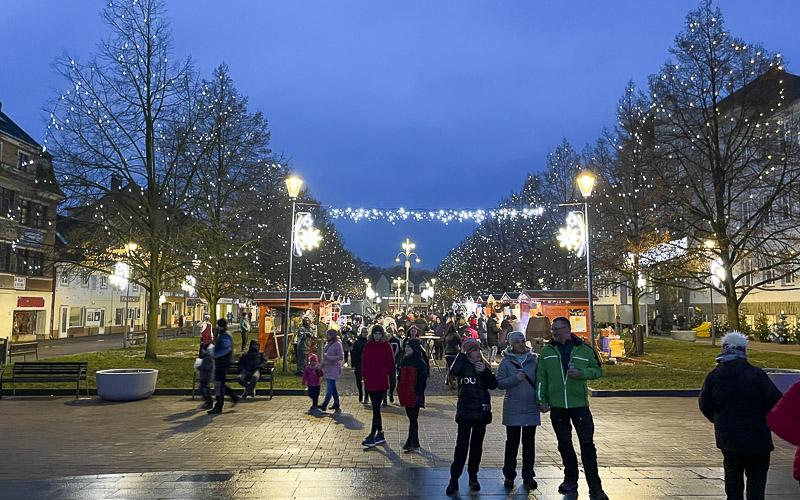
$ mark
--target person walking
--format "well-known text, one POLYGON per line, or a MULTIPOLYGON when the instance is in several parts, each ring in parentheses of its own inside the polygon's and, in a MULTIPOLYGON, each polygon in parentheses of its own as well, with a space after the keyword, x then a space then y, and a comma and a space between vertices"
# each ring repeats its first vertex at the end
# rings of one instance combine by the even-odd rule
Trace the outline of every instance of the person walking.
POLYGON ((437 337, 434 341, 434 359, 439 360, 443 359, 444 347, 444 336, 447 330, 447 325, 442 316, 437 315, 434 320, 433 327, 433 335, 437 337))
POLYGON ((314 336, 312 332, 311 320, 307 317, 302 320, 301 326, 298 330, 295 343, 296 349, 295 349, 297 369, 294 375, 302 375, 311 346, 312 341, 314 336))
POLYGON ((244 315, 240 322, 240 331, 242 343, 241 346, 241 351, 245 351, 247 344, 247 339, 250 328, 250 323, 244 315))
POLYGON ((602 376, 602 371, 593 349, 572 333, 570 321, 564 317, 556 317, 551 324, 552 339, 542 349, 539 359, 536 376, 536 401, 542 413, 551 412, 550 418, 558 443, 558 448, 565 471, 564 481, 559 485, 558 491, 562 494, 576 494, 578 486, 578 461, 572 442, 572 431, 573 425, 577 434, 591 500, 607 500, 598 471, 596 448, 593 441, 594 427, 592 415, 589 406, 587 380, 593 380, 602 376))
POLYGON ((397 334, 390 329, 386 331, 390 339, 388 341, 393 350, 395 365, 395 369, 389 375, 389 388, 387 394, 384 395, 383 406, 388 406, 388 402, 394 402, 394 394, 397 384, 397 373, 399 370, 399 364, 401 357, 401 341, 399 335, 403 335, 406 331, 401 327, 397 334))
POLYGON ((480 341, 483 349, 487 347, 487 326, 486 317, 485 313, 481 313, 477 320, 477 329, 478 337, 480 341))
POLYGON ((506 428, 505 456, 503 470, 504 486, 509 489, 513 488, 516 471, 517 457, 520 441, 522 442, 522 472, 523 484, 532 491, 538 487, 535 477, 534 467, 535 457, 535 436, 537 427, 540 423, 540 414, 536 401, 535 383, 537 364, 537 359, 526 345, 526 335, 520 331, 514 331, 509 336, 509 346, 504 352, 504 356, 499 366, 497 376, 498 387, 505 390, 503 405, 503 424, 506 428))
POLYGON ((342 344, 338 337, 338 332, 333 329, 329 329, 326 334, 327 340, 324 350, 323 359, 321 366, 323 373, 323 377, 326 381, 326 394, 320 409, 325 412, 328 404, 333 397, 334 404, 331 407, 332 410, 340 410, 340 405, 339 396, 336 383, 341 372, 341 365, 344 355, 342 344))
POLYGON ((454 326, 452 319, 447 320, 448 329, 444 338, 444 351, 447 369, 446 380, 446 385, 453 390, 457 389, 457 383, 454 375, 451 374, 450 370, 455 360, 461 349, 462 344, 462 340, 454 326))
POLYGON ((446 490, 446 495, 454 495, 459 489, 459 481, 469 453, 468 472, 470 490, 479 492, 480 486, 477 475, 479 470, 486 427, 492 421, 490 389, 496 389, 499 385, 486 360, 482 356, 479 341, 467 338, 462 345, 462 352, 456 357, 450 372, 459 379, 459 388, 455 419, 458 427, 454 458, 450 468, 450 480, 446 490))
POLYGON ((500 331, 498 337, 498 351, 501 352, 507 348, 508 342, 508 334, 513 330, 512 323, 513 315, 504 315, 503 319, 500 324, 500 331))
POLYGON ((402 448, 407 451, 412 451, 420 448, 418 419, 419 415, 419 410, 425 406, 425 393, 429 371, 429 365, 426 359, 419 339, 411 338, 404 341, 404 355, 401 365, 400 379, 398 387, 398 395, 401 406, 405 407, 409 422, 408 438, 402 448))
POLYGON ((376 323, 372 328, 368 341, 364 349, 361 362, 365 388, 369 396, 372 408, 372 424, 370 433, 361 444, 366 447, 372 447, 385 442, 382 425, 381 410, 381 404, 389 387, 389 375, 395 371, 395 359, 392 347, 389 343, 382 326, 376 323))
POLYGON ((497 317, 497 313, 492 313, 487 322, 487 343, 489 350, 488 360, 489 360, 491 366, 495 365, 496 358, 498 351, 499 336, 500 330, 498 326, 497 317))
POLYGON ((725 488, 728 499, 743 499, 745 491, 744 475, 747 477, 746 499, 764 499, 771 452, 774 448, 766 416, 781 397, 781 393, 762 369, 751 365, 747 358, 747 337, 735 330, 722 337, 722 352, 716 359, 718 365, 707 375, 699 396, 699 407, 704 416, 714 424, 716 445, 722 451, 724 472, 725 488))
POLYGON ((767 422, 770 429, 777 435, 791 444, 798 447, 796 451, 793 466, 793 478, 800 481, 800 382, 795 382, 787 391, 770 412, 767 417, 767 422))
POLYGON ((195 362, 195 367, 199 373, 199 390, 205 401, 203 409, 207 410, 213 408, 213 398, 210 386, 213 379, 214 365, 213 352, 214 354, 214 344, 201 344, 199 351, 198 357, 195 362))
POLYGON ((351 364, 353 368, 357 387, 359 396, 358 397, 359 403, 368 401, 364 394, 362 372, 362 359, 364 348, 367 343, 368 328, 362 327, 360 330, 360 334, 354 343, 351 355, 351 364))
POLYGON ((238 395, 230 388, 226 386, 226 376, 229 368, 233 361, 233 342, 229 333, 227 333, 227 322, 224 318, 217 321, 218 327, 215 332, 215 336, 217 340, 214 351, 214 357, 215 365, 214 372, 216 405, 208 411, 209 414, 217 414, 221 413, 224 405, 224 395, 230 395, 233 407, 238 403, 239 399, 238 395))
POLYGON ((204 315, 203 320, 200 325, 201 337, 201 344, 213 344, 212 326, 208 315, 204 315))
POLYGON ((309 362, 303 372, 302 383, 308 387, 308 395, 312 402, 312 406, 310 407, 310 411, 314 411, 318 409, 318 401, 320 390, 320 386, 323 375, 322 369, 320 368, 316 354, 310 354, 309 358, 309 362))
POLYGON ((356 333, 352 329, 352 325, 348 322, 343 329, 341 333, 341 337, 343 345, 344 355, 344 366, 346 367, 353 364, 350 359, 350 354, 352 351, 354 343, 357 337, 356 333))

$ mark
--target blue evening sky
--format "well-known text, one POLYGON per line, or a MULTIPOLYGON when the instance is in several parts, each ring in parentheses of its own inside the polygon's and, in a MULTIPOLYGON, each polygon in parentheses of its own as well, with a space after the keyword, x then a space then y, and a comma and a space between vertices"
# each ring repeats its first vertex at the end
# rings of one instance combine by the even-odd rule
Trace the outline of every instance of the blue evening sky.
MULTIPOLYGON (((645 87, 647 75, 659 71, 688 11, 699 5, 697 0, 592 0, 551 2, 528 0, 380 0, 245 1, 167 0, 174 33, 175 56, 191 55, 206 77, 221 62, 227 62, 239 91, 249 96, 251 107, 262 110, 270 121, 273 149, 285 152, 318 199, 338 207, 488 208, 524 183, 527 173, 543 169, 546 157, 565 136, 577 150, 595 140, 604 125, 613 125, 616 104, 630 78, 645 87)), ((44 136, 44 102, 64 86, 51 69, 52 60, 65 49, 85 60, 105 31, 98 14, 105 2, 84 0, 3 0, 0 9, 0 97, 4 111, 40 142, 44 136)), ((336 222, 350 251, 378 265, 391 265, 406 236, 416 242, 424 267, 432 268, 474 227, 470 224, 412 223, 393 225, 382 222, 336 222)), ((726 0, 720 3, 728 30, 736 36, 783 54, 789 71, 800 72, 792 64, 800 55, 796 34, 800 3, 792 0, 726 0)))

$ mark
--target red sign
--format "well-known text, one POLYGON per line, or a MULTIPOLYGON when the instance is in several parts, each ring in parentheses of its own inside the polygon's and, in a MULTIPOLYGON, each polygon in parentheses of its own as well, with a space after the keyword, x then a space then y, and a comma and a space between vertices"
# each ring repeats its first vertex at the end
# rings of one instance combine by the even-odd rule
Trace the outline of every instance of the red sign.
POLYGON ((45 299, 42 297, 18 297, 18 303, 17 307, 45 307, 45 299))

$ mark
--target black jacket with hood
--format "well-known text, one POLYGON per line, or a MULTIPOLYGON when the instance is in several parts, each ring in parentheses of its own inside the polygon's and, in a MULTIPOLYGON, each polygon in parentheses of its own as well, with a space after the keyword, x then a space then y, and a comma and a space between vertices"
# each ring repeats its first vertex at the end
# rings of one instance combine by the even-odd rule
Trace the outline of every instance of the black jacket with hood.
POLYGON ((724 451, 748 453, 765 453, 774 450, 770 429, 767 427, 766 416, 782 395, 763 370, 750 364, 746 359, 741 358, 722 362, 707 375, 699 396, 699 408, 708 420, 714 423, 716 442, 718 448, 724 451))

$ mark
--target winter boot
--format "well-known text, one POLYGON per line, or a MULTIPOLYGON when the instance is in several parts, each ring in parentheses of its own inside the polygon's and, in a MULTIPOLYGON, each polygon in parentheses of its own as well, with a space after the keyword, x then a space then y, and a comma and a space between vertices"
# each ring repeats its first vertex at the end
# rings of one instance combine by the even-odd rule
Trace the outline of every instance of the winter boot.
POLYGON ((222 411, 224 403, 224 397, 225 396, 221 395, 216 397, 216 404, 212 409, 207 412, 209 414, 218 414, 222 413, 222 411))

